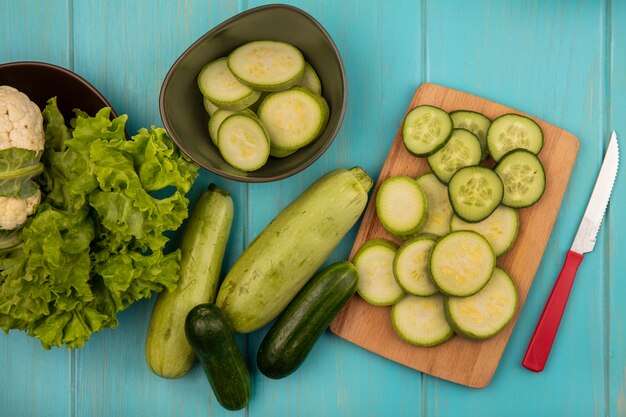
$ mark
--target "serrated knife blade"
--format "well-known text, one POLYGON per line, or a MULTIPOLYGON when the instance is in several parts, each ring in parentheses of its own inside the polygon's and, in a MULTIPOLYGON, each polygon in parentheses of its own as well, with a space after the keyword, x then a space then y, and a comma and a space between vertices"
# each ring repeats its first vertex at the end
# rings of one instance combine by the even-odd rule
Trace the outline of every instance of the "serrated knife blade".
POLYGON ((583 254, 591 252, 595 246, 596 238, 604 216, 611 195, 618 170, 619 162, 619 149, 616 133, 613 131, 603 162, 587 207, 574 239, 571 250, 578 253, 583 254))
POLYGON ((619 162, 619 148, 616 134, 613 130, 604 159, 588 204, 570 250, 568 252, 562 269, 558 277, 542 313, 528 346, 522 363, 524 367, 535 372, 541 372, 544 368, 557 332, 573 283, 578 268, 583 259, 583 255, 592 251, 595 245, 597 236, 611 196, 618 170, 619 162))

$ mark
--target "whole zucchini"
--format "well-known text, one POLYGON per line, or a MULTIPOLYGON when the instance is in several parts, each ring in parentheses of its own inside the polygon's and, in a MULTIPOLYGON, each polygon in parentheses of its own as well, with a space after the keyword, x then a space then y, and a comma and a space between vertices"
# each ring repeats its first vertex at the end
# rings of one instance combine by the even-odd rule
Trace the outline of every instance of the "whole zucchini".
POLYGON ((212 389, 219 403, 228 410, 239 410, 247 406, 251 396, 251 380, 243 357, 238 347, 232 330, 227 319, 221 310, 213 304, 201 304, 191 309, 186 318, 184 326, 187 340, 200 361, 212 389))
POLYGON ((177 288, 173 291, 160 293, 154 306, 146 340, 145 352, 148 365, 155 374, 167 378, 178 378, 187 373, 192 367, 195 356, 185 337, 184 324, 186 315, 195 305, 214 301, 216 295, 222 262, 233 218, 233 201, 229 194, 212 183, 195 205, 185 230, 181 245, 181 258, 180 277, 177 288))
POLYGON ((216 303, 229 318, 235 331, 246 334, 267 324, 280 313, 325 261, 343 237, 356 222, 365 208, 367 201, 367 193, 373 183, 371 179, 359 166, 349 170, 343 169, 332 171, 318 180, 274 218, 243 253, 226 276, 219 290, 216 303))
POLYGON ((260 371, 268 377, 276 379, 283 378, 294 372, 304 361, 316 342, 328 327, 332 320, 355 292, 358 281, 358 273, 353 264, 344 261, 330 265, 312 278, 287 307, 280 317, 272 326, 262 341, 257 354, 257 364, 260 371))

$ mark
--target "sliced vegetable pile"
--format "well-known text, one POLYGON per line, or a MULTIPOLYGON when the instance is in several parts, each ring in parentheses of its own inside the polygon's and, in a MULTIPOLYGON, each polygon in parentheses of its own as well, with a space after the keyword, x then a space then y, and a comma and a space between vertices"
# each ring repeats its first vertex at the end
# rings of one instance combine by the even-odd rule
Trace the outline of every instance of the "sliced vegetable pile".
MULTIPOLYGON (((125 134, 126 115, 110 120, 110 108, 104 108, 92 117, 78 110, 68 127, 57 107, 55 99, 50 99, 43 113, 45 124, 45 150, 42 157, 44 170, 37 179, 43 195, 41 203, 19 232, 20 243, 0 256, 0 327, 5 331, 20 329, 39 339, 44 347, 65 345, 69 348, 81 347, 94 331, 117 325, 116 315, 137 300, 150 296, 152 291, 173 290, 178 280, 180 250, 165 254, 164 247, 168 240, 164 233, 178 228, 187 216, 188 199, 185 195, 197 175, 197 166, 189 161, 176 149, 164 130, 158 128, 142 129, 128 141, 125 134), (161 198, 156 197, 156 192, 167 195, 161 198)), ((26 158, 21 151, 12 155, 28 166, 35 165, 35 153, 26 158)))
POLYGON ((364 243, 352 259, 360 276, 357 289, 360 296, 372 305, 392 307, 392 325, 400 337, 409 343, 421 346, 432 346, 445 342, 456 333, 468 338, 483 339, 494 336, 513 318, 517 304, 516 285, 506 271, 496 265, 497 258, 509 250, 515 242, 520 224, 516 209, 530 206, 539 200, 545 189, 545 172, 537 155, 543 146, 543 134, 540 127, 531 119, 517 114, 505 114, 492 121, 482 114, 463 110, 450 113, 433 106, 418 106, 407 113, 402 129, 403 142, 407 150, 414 155, 427 158, 431 171, 415 179, 404 176, 389 177, 381 184, 376 199, 377 214, 382 225, 390 234, 404 242, 400 247, 384 238, 372 239, 364 243), (496 161, 494 169, 479 164, 490 156, 496 161))
POLYGON ((287 157, 318 138, 326 126, 329 116, 329 108, 321 93, 321 82, 314 69, 304 59, 300 51, 288 43, 276 41, 253 41, 245 44, 232 51, 229 55, 211 62, 202 69, 198 77, 198 86, 204 98, 204 106, 210 117, 208 128, 210 138, 228 164, 243 171, 253 171, 262 167, 270 157, 287 157), (255 108, 256 114, 250 108, 255 108))

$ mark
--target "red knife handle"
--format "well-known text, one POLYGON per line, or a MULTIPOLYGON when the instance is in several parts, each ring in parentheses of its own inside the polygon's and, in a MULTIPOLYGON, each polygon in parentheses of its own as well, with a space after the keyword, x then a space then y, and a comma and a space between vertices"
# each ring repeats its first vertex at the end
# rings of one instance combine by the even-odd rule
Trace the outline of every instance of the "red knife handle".
POLYGON ((526 351, 522 364, 526 368, 535 372, 541 372, 544 368, 556 335, 574 280, 577 270, 583 258, 583 255, 569 250, 567 254, 564 264, 545 306, 526 351))

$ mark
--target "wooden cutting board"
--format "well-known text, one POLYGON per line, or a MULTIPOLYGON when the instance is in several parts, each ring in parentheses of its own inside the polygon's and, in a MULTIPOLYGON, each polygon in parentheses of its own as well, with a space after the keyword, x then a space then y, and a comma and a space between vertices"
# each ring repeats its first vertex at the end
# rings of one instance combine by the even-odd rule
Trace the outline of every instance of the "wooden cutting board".
MULTIPOLYGON (((376 307, 368 304, 357 295, 352 298, 331 324, 331 331, 348 341, 396 362, 437 377, 475 388, 481 388, 488 385, 492 379, 533 281, 558 214, 579 147, 579 140, 571 133, 536 118, 500 104, 456 90, 433 84, 425 83, 418 88, 407 110, 419 105, 433 105, 449 111, 466 109, 480 112, 492 119, 506 113, 518 113, 533 118, 541 127, 544 134, 544 146, 539 155, 546 171, 547 183, 544 194, 540 201, 530 208, 519 210, 521 225, 516 243, 507 254, 499 258, 497 263, 510 273, 516 283, 519 294, 519 306, 513 321, 498 335, 485 341, 471 341, 457 336, 441 345, 434 347, 419 347, 408 344, 399 338, 391 326, 390 307, 376 307)), ((394 238, 384 230, 376 215, 375 201, 378 189, 382 181, 391 176, 404 175, 415 177, 430 170, 425 158, 414 157, 406 151, 403 145, 400 128, 397 133, 372 194, 350 255, 350 260, 366 240, 382 237, 399 244, 399 240, 394 238)))

